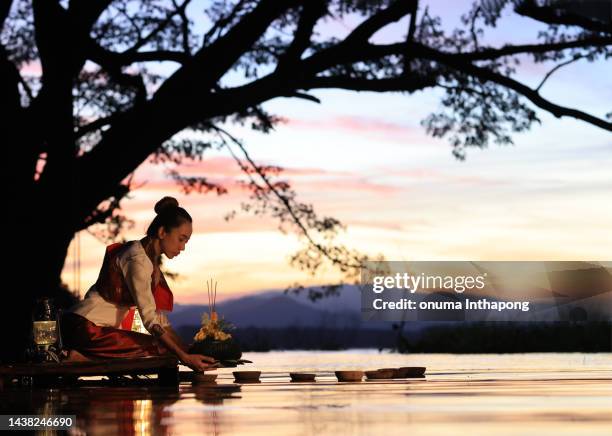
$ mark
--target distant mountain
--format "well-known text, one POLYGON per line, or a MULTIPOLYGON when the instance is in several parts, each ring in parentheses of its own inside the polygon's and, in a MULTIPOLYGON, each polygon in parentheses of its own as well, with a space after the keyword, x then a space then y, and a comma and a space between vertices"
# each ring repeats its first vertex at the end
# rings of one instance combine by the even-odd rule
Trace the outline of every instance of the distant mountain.
POLYGON ((333 312, 348 312, 360 314, 361 308, 361 294, 358 286, 352 285, 343 285, 340 289, 338 294, 323 298, 316 301, 311 301, 308 297, 308 288, 298 294, 288 293, 286 295, 293 299, 309 306, 333 312))
MULTIPOLYGON (((518 352, 568 352, 572 351, 591 352, 610 352, 610 322, 581 323, 533 322, 480 322, 444 321, 410 322, 405 325, 401 337, 392 328, 393 323, 382 321, 361 321, 361 294, 356 286, 345 286, 339 295, 312 302, 307 297, 308 290, 298 295, 285 294, 281 291, 268 291, 219 303, 217 309, 218 313, 238 327, 233 333, 244 351, 267 351, 277 349, 296 349, 397 348, 406 352, 483 353, 518 352)), ((570 319, 599 321, 599 312, 607 307, 609 320, 609 296, 603 295, 559 305, 550 314, 551 320, 558 319, 560 312, 567 312, 570 319)), ((190 343, 203 314, 208 311, 208 305, 186 305, 176 304, 173 312, 169 314, 170 321, 186 343, 190 343)), ((549 320, 538 310, 541 306, 534 304, 534 314, 537 320, 549 320)), ((425 293, 413 296, 416 301, 431 297, 425 293)), ((497 300, 489 295, 485 297, 491 301, 497 300)))
MULTIPOLYGON (((307 296, 307 290, 298 295, 292 294, 286 294, 281 291, 267 291, 258 294, 226 301, 218 304, 216 311, 224 318, 239 328, 248 327, 273 328, 296 327, 355 328, 363 327, 361 319, 360 304, 360 295, 356 286, 345 286, 338 296, 333 296, 314 302, 310 301, 307 296)), ((186 305, 176 304, 174 310, 169 315, 170 322, 177 327, 188 325, 200 325, 202 313, 208 312, 208 305, 186 305)), ((390 329, 390 323, 375 323, 367 322, 367 328, 374 329, 390 329)))

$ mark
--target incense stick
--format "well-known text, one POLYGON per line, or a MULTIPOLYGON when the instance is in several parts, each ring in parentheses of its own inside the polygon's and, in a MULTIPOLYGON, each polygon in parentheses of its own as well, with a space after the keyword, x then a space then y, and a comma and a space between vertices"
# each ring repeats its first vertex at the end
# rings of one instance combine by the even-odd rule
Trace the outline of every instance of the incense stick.
POLYGON ((212 319, 211 300, 211 294, 210 285, 207 279, 206 283, 207 287, 207 291, 209 307, 209 318, 212 319))
POLYGON ((213 306, 213 312, 214 312, 216 308, 216 304, 217 286, 217 282, 215 281, 214 285, 214 289, 213 306))
POLYGON ((211 321, 216 309, 217 282, 211 278, 211 279, 206 281, 208 301, 209 305, 209 314, 211 321))

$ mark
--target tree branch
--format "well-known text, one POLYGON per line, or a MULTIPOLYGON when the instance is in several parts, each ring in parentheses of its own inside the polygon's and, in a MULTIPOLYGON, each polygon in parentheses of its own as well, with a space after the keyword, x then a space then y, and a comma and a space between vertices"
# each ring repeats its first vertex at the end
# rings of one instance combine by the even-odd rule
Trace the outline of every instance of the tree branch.
POLYGON ((106 8, 108 7, 112 0, 71 0, 69 4, 68 14, 69 20, 76 33, 82 36, 88 35, 92 27, 106 8))
POLYGON ((183 3, 174 10, 168 14, 166 18, 158 24, 158 26, 154 29, 147 35, 143 38, 139 38, 139 41, 127 50, 125 53, 135 53, 152 39, 156 35, 168 25, 177 14, 180 15, 192 0, 184 0, 183 3))
POLYGON ((277 69, 289 68, 299 61, 302 55, 310 44, 314 27, 319 19, 327 13, 327 0, 309 0, 302 8, 302 12, 300 16, 297 28, 294 34, 293 40, 285 52, 281 56, 277 65, 277 69))
POLYGON ((4 27, 4 23, 10 12, 11 7, 13 2, 13 0, 7 0, 0 2, 0 33, 4 27))
MULTIPOLYGON (((390 44, 371 44, 367 43, 348 45, 344 42, 313 54, 300 64, 300 73, 306 75, 306 73, 315 74, 338 65, 343 65, 377 59, 392 55, 405 56, 408 52, 412 59, 420 56, 423 51, 432 50, 418 42, 405 42, 390 44)), ((559 43, 507 46, 497 49, 491 48, 473 52, 461 53, 452 53, 440 51, 435 51, 448 59, 454 59, 466 62, 476 60, 483 60, 496 59, 500 57, 522 53, 541 53, 579 47, 602 46, 612 44, 612 37, 597 37, 559 43)))
POLYGON ((41 0, 33 0, 33 12, 36 31, 35 36, 42 67, 42 87, 36 99, 28 109, 35 115, 35 120, 41 124, 36 127, 43 129, 48 147, 48 155, 45 170, 40 177, 38 185, 45 188, 55 185, 60 185, 68 183, 71 176, 68 169, 71 161, 75 155, 75 148, 72 139, 72 104, 72 71, 75 61, 75 54, 65 48, 72 46, 71 39, 74 35, 67 19, 66 12, 57 1, 41 0))
POLYGON ((108 197, 108 192, 139 165, 167 139, 177 132, 201 119, 202 105, 213 116, 217 113, 219 108, 229 104, 232 108, 253 106, 238 99, 235 103, 220 101, 213 91, 217 82, 245 51, 255 43, 278 16, 289 8, 295 5, 297 0, 263 0, 222 37, 210 45, 201 49, 188 64, 182 67, 163 83, 153 98, 130 111, 105 132, 101 140, 95 148, 80 158, 78 163, 79 171, 83 176, 82 191, 87 193, 88 204, 83 206, 84 212, 90 211, 101 201, 108 197), (155 125, 151 125, 150 119, 159 120, 155 125), (129 147, 125 146, 126 142, 130 143, 129 147))
POLYGON ((556 43, 542 44, 512 45, 507 45, 500 48, 489 48, 467 53, 458 53, 456 55, 470 61, 477 60, 485 60, 496 59, 505 56, 528 53, 532 54, 549 52, 554 51, 559 51, 570 48, 582 48, 612 45, 612 37, 591 37, 576 40, 556 43))
MULTIPOLYGON (((592 20, 580 14, 564 11, 563 2, 559 2, 560 7, 548 6, 541 6, 534 2, 522 2, 514 9, 518 14, 529 17, 541 22, 551 24, 558 24, 578 26, 585 29, 598 32, 612 33, 612 28, 610 25, 610 16, 608 16, 608 24, 602 21, 592 20)), ((611 10, 606 11, 602 9, 606 7, 606 2, 602 1, 600 4, 602 15, 609 14, 611 10)))
MULTIPOLYGON (((406 48, 413 42, 415 38, 415 34, 417 26, 417 15, 419 4, 419 0, 415 0, 413 10, 411 11, 406 40, 406 48)), ((402 63, 403 61, 403 68, 402 75, 409 76, 411 72, 411 62, 413 58, 409 52, 405 51, 403 54, 402 63)))
POLYGON ((15 65, 9 58, 8 54, 3 45, 0 44, 0 96, 0 111, 3 115, 3 121, 0 125, 0 135, 6 145, 5 150, 5 158, 1 160, 2 176, 6 183, 15 184, 20 187, 20 191, 9 189, 7 193, 9 197, 17 192, 27 192, 33 183, 35 164, 38 157, 37 149, 33 146, 35 135, 39 133, 37 129, 24 128, 25 120, 24 111, 22 107, 18 85, 22 79, 15 65))
POLYGON ((462 70, 484 80, 491 80, 515 90, 539 106, 558 116, 573 116, 609 130, 608 123, 579 111, 561 107, 545 100, 535 91, 511 79, 471 64, 464 58, 484 59, 523 52, 529 49, 547 51, 602 43, 605 38, 594 38, 564 43, 534 46, 515 46, 464 54, 439 52, 414 42, 410 43, 383 45, 368 44, 367 39, 377 28, 400 18, 410 11, 405 2, 394 4, 358 26, 352 34, 352 39, 314 54, 285 71, 272 73, 251 83, 231 89, 218 89, 218 79, 261 37, 272 22, 288 9, 301 3, 296 0, 262 0, 235 25, 212 43, 203 48, 165 82, 152 99, 124 116, 109 129, 95 148, 80 159, 80 167, 88 179, 83 185, 97 202, 107 197, 109 189, 132 171, 164 141, 177 132, 199 120, 231 114, 279 96, 296 96, 296 88, 337 87, 358 90, 410 91, 436 85, 427 79, 405 78, 383 79, 377 82, 367 82, 363 79, 340 77, 312 77, 333 66, 381 58, 388 55, 405 53, 408 48, 414 56, 433 60, 462 70), (151 126, 150 119, 161 121, 151 126))
POLYGON ((293 97, 302 99, 313 102, 319 104, 321 103, 321 100, 316 97, 312 95, 300 92, 296 92, 286 95, 288 97, 293 97))
POLYGON ((567 61, 561 63, 557 65, 549 71, 547 72, 545 76, 540 83, 535 89, 536 92, 540 92, 539 91, 548 79, 558 70, 568 65, 586 57, 587 56, 577 56, 579 55, 575 56, 571 59, 567 61))
MULTIPOLYGON (((191 49, 189 43, 189 22, 188 18, 186 14, 186 7, 182 7, 184 8, 180 8, 179 16, 181 17, 181 27, 183 43, 183 51, 188 57, 191 53, 191 49)), ((179 9, 179 7, 175 0, 172 0, 175 8, 179 9)))
POLYGON ((241 10, 247 0, 240 0, 232 9, 229 14, 216 20, 216 21, 206 33, 203 37, 203 45, 204 47, 208 46, 215 34, 222 32, 225 27, 229 25, 241 10))
POLYGON ((481 8, 479 5, 474 11, 473 15, 471 19, 470 31, 475 50, 478 51, 479 49, 478 39, 475 27, 478 17, 481 12, 481 8))
POLYGON ((236 162, 251 181, 258 185, 252 176, 253 172, 257 174, 266 187, 283 206, 301 233, 313 248, 335 265, 354 269, 359 268, 363 265, 347 263, 333 256, 320 244, 313 239, 308 229, 299 216, 299 212, 295 210, 290 198, 282 194, 270 180, 266 173, 254 162, 241 142, 227 131, 215 125, 211 125, 211 128, 225 136, 240 149, 250 166, 248 167, 240 160, 226 141, 222 139, 223 142, 236 162))
MULTIPOLYGON (((557 117, 568 116, 585 121, 606 130, 612 130, 612 124, 604 120, 578 110, 557 105, 545 99, 536 91, 515 80, 492 71, 472 64, 467 54, 448 53, 432 49, 419 43, 408 44, 404 43, 381 45, 367 44, 361 47, 349 48, 339 45, 314 55, 304 61, 307 69, 322 71, 339 64, 362 61, 395 54, 399 55, 405 52, 407 44, 415 56, 436 61, 455 68, 464 73, 471 74, 483 80, 489 80, 514 90, 523 95, 539 107, 548 111, 557 117)), ((539 46, 542 51, 549 51, 551 45, 560 45, 559 43, 539 46)), ((516 52, 524 50, 524 46, 516 46, 511 49, 516 52)), ((506 53, 510 51, 508 47, 504 50, 497 50, 506 53)))
POLYGON ((412 92, 436 85, 435 79, 427 77, 402 77, 383 79, 372 79, 354 78, 346 76, 321 76, 303 81, 299 86, 304 89, 327 88, 334 88, 358 91, 389 92, 412 92))
POLYGON ((101 128, 108 125, 112 124, 121 118, 125 114, 116 112, 106 117, 102 117, 82 126, 75 130, 74 136, 75 140, 79 138, 88 133, 92 132, 101 128))
POLYGON ((360 24, 348 35, 343 44, 363 43, 367 42, 372 35, 382 28, 391 23, 398 21, 406 15, 413 11, 416 5, 416 0, 398 0, 383 10, 371 16, 360 24))
POLYGON ((412 10, 410 14, 411 14, 411 18, 410 18, 406 41, 410 43, 414 41, 414 37, 417 26, 416 22, 417 18, 417 14, 418 10, 419 0, 415 0, 417 1, 414 1, 414 5, 412 10))
POLYGON ((535 90, 511 78, 482 67, 479 67, 461 59, 455 55, 450 55, 422 46, 421 47, 421 53, 422 57, 439 62, 454 68, 463 73, 469 74, 482 80, 493 82, 513 90, 524 96, 537 106, 549 112, 558 118, 565 116, 576 118, 601 128, 605 130, 612 131, 612 123, 606 121, 576 109, 564 107, 553 103, 545 99, 535 90))
POLYGON ((191 99, 197 99, 198 91, 207 93, 217 82, 248 49, 253 46, 268 28, 270 24, 284 12, 300 2, 296 0, 261 0, 251 12, 243 16, 241 20, 222 37, 197 52, 190 63, 168 78, 156 93, 156 98, 160 100, 168 98, 174 102, 177 94, 181 94, 191 99))
MULTIPOLYGON (((612 37, 592 37, 575 40, 556 43, 542 44, 508 45, 498 48, 487 48, 476 51, 464 52, 461 53, 441 52, 448 56, 452 56, 467 61, 492 60, 507 56, 519 54, 536 54, 563 50, 571 48, 577 48, 600 47, 612 45, 612 37)), ((406 43, 402 43, 370 45, 364 49, 369 53, 369 57, 376 56, 398 55, 408 50, 417 51, 413 56, 418 56, 418 49, 425 46, 416 42, 412 43, 406 43)))
POLYGON ((125 52, 119 53, 110 51, 98 46, 95 50, 91 52, 91 60, 97 63, 103 67, 108 67, 112 69, 118 68, 140 62, 160 62, 169 61, 184 64, 188 62, 191 58, 187 53, 178 51, 164 50, 156 50, 152 51, 131 53, 125 52))

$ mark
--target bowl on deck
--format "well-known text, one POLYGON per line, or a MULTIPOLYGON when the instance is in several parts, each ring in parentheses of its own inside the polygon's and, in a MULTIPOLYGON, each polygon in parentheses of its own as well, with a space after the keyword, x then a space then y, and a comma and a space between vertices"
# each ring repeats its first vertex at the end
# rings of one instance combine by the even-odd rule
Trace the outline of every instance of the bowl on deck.
POLYGON ((339 382, 361 382, 365 372, 361 371, 342 370, 340 371, 335 371, 335 374, 339 382))
POLYGON ((261 371, 234 371, 232 374, 234 375, 235 381, 239 382, 248 383, 254 383, 259 382, 259 378, 261 374, 261 371))
POLYGON ((196 373, 193 375, 193 379, 192 383, 196 384, 199 383, 214 383, 217 377, 217 374, 213 373, 207 373, 203 372, 205 373, 196 373))
POLYGON ((368 380, 373 380, 390 379, 394 378, 396 373, 396 369, 392 368, 383 368, 385 369, 380 369, 368 371, 365 371, 365 374, 368 380))
POLYGON ((391 378, 400 378, 400 372, 399 368, 379 368, 379 371, 392 371, 393 374, 391 378))
POLYGON ((426 371, 426 367, 400 367, 398 370, 398 378, 419 378, 424 377, 425 371, 426 371))
POLYGON ((314 373, 306 373, 293 372, 289 373, 292 382, 314 382, 315 380, 316 374, 314 373))

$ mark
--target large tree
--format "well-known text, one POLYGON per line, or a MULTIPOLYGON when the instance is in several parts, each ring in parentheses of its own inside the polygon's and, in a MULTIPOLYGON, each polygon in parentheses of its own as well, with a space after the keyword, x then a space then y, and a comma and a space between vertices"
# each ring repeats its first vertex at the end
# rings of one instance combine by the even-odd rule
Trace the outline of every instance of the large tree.
MULTIPOLYGON (((541 96, 540 88, 556 70, 575 61, 607 59, 612 52, 612 32, 606 2, 576 6, 567 1, 495 0, 477 2, 462 16, 463 27, 448 32, 419 0, 209 0, 200 16, 188 15, 189 0, 30 0, 5 0, 0 3, 0 60, 2 167, 5 186, 3 220, 6 309, 3 356, 16 358, 27 334, 32 299, 58 287, 69 243, 77 232, 105 222, 115 234, 122 221, 118 209, 120 200, 130 191, 130 174, 148 158, 158 162, 201 158, 208 147, 227 147, 247 174, 256 212, 269 212, 282 222, 291 223, 307 244, 293 261, 314 271, 325 259, 346 270, 360 264, 361 255, 329 242, 340 223, 332 218, 318 218, 310 206, 299 203, 287 183, 276 178, 279 169, 257 165, 248 155, 246 147, 228 131, 234 121, 268 133, 278 118, 264 110, 262 104, 277 97, 320 101, 311 90, 334 88, 355 91, 410 93, 429 88, 442 88, 444 109, 422 121, 427 131, 437 137, 448 136, 457 157, 463 158, 466 147, 510 143, 512 133, 529 129, 538 119, 536 108, 560 117, 571 117, 611 132, 612 125, 605 115, 562 106, 541 96), (505 7, 548 26, 532 44, 493 46, 484 44, 484 28, 495 26, 505 7), (551 64, 551 71, 536 89, 515 79, 516 63, 526 57, 551 64), (321 22, 342 19, 358 23, 340 39, 319 31, 321 22), (384 27, 406 22, 403 38, 393 43, 377 43, 373 36, 384 27), (160 76, 158 63, 168 66, 160 76)), ((188 190, 225 192, 223 188, 202 177, 185 178, 175 173, 171 175, 188 190)))

